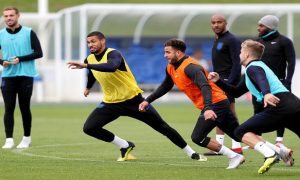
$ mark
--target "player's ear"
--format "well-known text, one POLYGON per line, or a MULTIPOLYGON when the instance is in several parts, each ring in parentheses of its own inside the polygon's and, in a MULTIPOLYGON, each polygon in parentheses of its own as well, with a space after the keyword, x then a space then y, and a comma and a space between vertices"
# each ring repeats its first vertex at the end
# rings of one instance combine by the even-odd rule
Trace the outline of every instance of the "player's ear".
POLYGON ((106 43, 106 39, 104 38, 103 38, 100 40, 102 44, 105 44, 106 43))

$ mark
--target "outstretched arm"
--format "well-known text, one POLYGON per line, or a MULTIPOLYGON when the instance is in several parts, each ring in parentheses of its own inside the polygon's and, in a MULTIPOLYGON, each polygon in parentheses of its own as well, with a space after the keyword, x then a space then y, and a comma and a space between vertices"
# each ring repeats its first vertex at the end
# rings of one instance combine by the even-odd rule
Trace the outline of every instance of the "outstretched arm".
MULTIPOLYGON (((114 50, 114 51, 109 52, 107 56, 107 62, 105 63, 89 64, 86 59, 85 62, 86 63, 83 63, 75 61, 71 61, 67 63, 70 69, 81 69, 85 68, 103 72, 115 72, 121 65, 123 61, 123 59, 119 51, 114 50)), ((96 56, 98 55, 95 55, 95 58, 101 58, 96 56)))
POLYGON ((166 76, 164 80, 158 88, 150 95, 146 98, 146 101, 150 103, 161 97, 171 90, 174 85, 173 81, 169 74, 166 71, 166 76))
POLYGON ((228 94, 236 98, 240 97, 242 95, 247 92, 248 92, 248 90, 246 86, 244 74, 241 78, 240 82, 236 85, 232 85, 225 81, 219 78, 219 77, 218 73, 214 72, 210 72, 212 73, 209 73, 208 79, 210 79, 214 82, 224 91, 228 94))
POLYGON ((161 97, 171 90, 174 85, 173 81, 169 74, 166 71, 166 76, 164 80, 158 88, 153 92, 141 103, 140 103, 139 107, 139 111, 140 111, 144 112, 147 108, 150 103, 161 97))
POLYGON ((87 68, 87 64, 86 63, 82 63, 77 61, 69 61, 68 63, 67 61, 68 68, 73 69, 80 69, 87 68))
MULTIPOLYGON (((90 69, 103 72, 114 72, 120 67, 123 62, 124 65, 124 61, 122 56, 120 52, 116 50, 112 50, 114 51, 109 52, 107 56, 107 61, 106 63, 94 64, 87 64, 87 68, 90 69)), ((99 57, 96 56, 97 60, 99 57)))
MULTIPOLYGON (((96 80, 91 70, 89 68, 87 71, 87 80, 86 89, 84 91, 84 96, 87 97, 89 95, 90 91, 90 90, 94 84, 96 80)), ((76 61, 71 61, 67 63, 68 67, 72 69, 82 69, 87 67, 87 58, 86 60, 85 58, 84 63, 83 63, 76 61)))

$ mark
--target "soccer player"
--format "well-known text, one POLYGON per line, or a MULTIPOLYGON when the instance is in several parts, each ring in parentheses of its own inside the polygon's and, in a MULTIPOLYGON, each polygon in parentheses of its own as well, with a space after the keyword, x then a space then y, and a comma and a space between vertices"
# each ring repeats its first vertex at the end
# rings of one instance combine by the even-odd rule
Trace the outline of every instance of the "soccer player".
POLYGON ((164 43, 164 55, 168 62, 166 69, 166 77, 159 87, 141 103, 139 107, 141 111, 145 111, 149 107, 151 107, 150 103, 162 96, 171 90, 174 84, 190 98, 196 108, 200 109, 201 113, 195 126, 191 137, 193 142, 202 147, 205 147, 216 152, 226 155, 229 159, 229 165, 226 169, 234 169, 244 162, 244 157, 223 145, 212 139, 208 135, 212 129, 217 126, 219 127, 232 138, 238 140, 238 139, 234 134, 234 130, 239 124, 234 115, 230 109, 230 104, 224 92, 211 81, 206 78, 208 74, 207 70, 205 69, 194 59, 185 54, 186 46, 183 41, 175 39, 170 39, 164 43))
MULTIPOLYGON (((211 18, 211 25, 212 29, 215 34, 215 38, 214 43, 212 49, 212 60, 213 68, 215 72, 219 73, 220 77, 221 78, 229 83, 234 85, 239 81, 241 74, 241 68, 239 56, 241 42, 237 37, 227 30, 226 25, 227 27, 227 22, 225 16, 220 14, 214 14, 211 18)), ((216 139, 220 144, 224 144, 224 132, 220 128, 216 127, 216 139)), ((242 148, 240 143, 232 139, 232 150, 238 153, 242 153, 242 148)), ((235 109, 235 98, 227 94, 228 99, 230 103, 230 108, 234 115, 237 116, 235 109)), ((203 154, 207 155, 219 155, 218 153, 213 151, 207 152, 203 154)))
POLYGON ((240 140, 265 156, 265 161, 263 165, 260 169, 259 167, 258 173, 262 174, 266 172, 276 163, 281 159, 289 166, 293 166, 294 162, 291 150, 282 145, 276 146, 266 141, 256 134, 260 134, 276 130, 281 127, 284 127, 289 129, 295 133, 300 137, 300 123, 298 119, 300 115, 300 99, 290 92, 288 90, 280 81, 270 68, 262 61, 260 59, 264 51, 264 45, 258 42, 251 40, 243 41, 240 55, 241 63, 246 69, 245 73, 238 85, 235 86, 231 85, 220 79, 218 73, 212 71, 207 78, 215 82, 220 87, 232 96, 238 97, 249 91, 255 97, 257 101, 263 104, 264 109, 250 118, 245 122, 235 129, 235 134, 240 140))
POLYGON ((35 59, 41 58, 43 55, 39 40, 35 32, 29 27, 21 26, 18 21, 20 16, 19 10, 15 7, 10 6, 3 9, 3 17, 7 27, 0 30, 0 47, 2 54, 2 59, 1 64, 3 67, 1 89, 4 101, 5 109, 4 118, 4 122, 6 137, 5 144, 1 147, 4 149, 10 149, 14 147, 13 133, 14 123, 14 112, 16 104, 16 100, 18 96, 19 105, 22 116, 24 134, 22 140, 16 148, 28 148, 31 143, 31 134, 32 116, 30 108, 30 103, 33 90, 34 79, 38 74, 35 63, 35 59))
POLYGON ((144 99, 141 94, 143 91, 139 88, 135 79, 131 71, 124 58, 118 50, 106 47, 106 39, 103 33, 96 31, 87 34, 87 44, 91 54, 85 59, 84 63, 71 61, 67 63, 70 69, 79 69, 86 68, 88 71, 86 88, 84 91, 84 96, 88 96, 91 88, 97 80, 101 86, 103 93, 103 102, 100 103, 89 116, 84 124, 83 131, 89 135, 100 140, 114 144, 120 147, 121 156, 117 161, 127 161, 129 154, 135 146, 135 144, 129 141, 123 139, 114 134, 103 127, 107 124, 115 120, 121 116, 129 116, 145 123, 160 133, 165 136, 177 146, 183 150, 187 155, 193 159, 201 161, 206 161, 205 157, 195 152, 185 141, 176 130, 169 126, 160 116, 153 106, 149 106, 146 112, 139 112, 139 105, 144 99))
MULTIPOLYGON (((263 44, 266 47, 262 56, 262 60, 275 74, 287 89, 291 92, 291 84, 296 62, 296 57, 294 48, 293 43, 290 39, 285 36, 281 35, 278 31, 278 26, 279 20, 276 16, 272 15, 266 15, 259 20, 258 25, 258 29, 257 27, 259 37, 257 41, 263 44)), ((283 143, 284 128, 279 128, 277 131, 276 143, 283 143)), ((263 110, 262 104, 256 101, 255 102, 255 98, 252 98, 253 101, 254 111, 255 114, 263 110)))

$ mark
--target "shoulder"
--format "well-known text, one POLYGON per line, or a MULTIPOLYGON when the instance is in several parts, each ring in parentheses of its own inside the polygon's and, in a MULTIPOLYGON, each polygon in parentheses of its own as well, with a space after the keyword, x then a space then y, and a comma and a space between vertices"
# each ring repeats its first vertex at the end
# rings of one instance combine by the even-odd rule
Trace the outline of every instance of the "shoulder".
POLYGON ((86 61, 87 60, 92 57, 96 57, 95 56, 94 54, 90 54, 86 57, 86 61))
POLYGON ((230 34, 232 35, 229 36, 229 40, 234 41, 240 43, 241 43, 240 39, 235 35, 231 33, 230 34))
POLYGON ((191 63, 187 65, 185 69, 191 69, 199 71, 201 71, 205 69, 199 64, 193 63, 191 63))
POLYGON ((265 42, 262 38, 259 37, 255 39, 254 40, 261 43, 265 42))
POLYGON ((255 69, 259 67, 259 66, 251 64, 252 65, 250 65, 246 68, 246 72, 249 73, 255 72, 255 69))
POLYGON ((108 48, 107 51, 109 51, 107 55, 110 56, 121 56, 121 52, 119 50, 111 48, 108 48))
POLYGON ((229 31, 225 34, 224 41, 225 41, 229 43, 239 43, 240 45, 241 42, 239 38, 230 32, 229 31))
POLYGON ((260 67, 255 65, 251 65, 246 69, 246 73, 245 74, 250 77, 255 76, 258 72, 260 68, 260 67))
POLYGON ((3 35, 4 33, 8 33, 7 32, 6 28, 2 28, 0 31, 0 35, 3 35))
POLYGON ((32 31, 32 28, 26 26, 22 26, 22 30, 29 31, 29 32, 32 31))
POLYGON ((253 62, 250 64, 249 65, 246 69, 247 74, 255 74, 262 70, 264 66, 264 63, 261 61, 256 61, 254 62, 253 62))
POLYGON ((188 58, 184 61, 184 69, 185 69, 196 70, 194 69, 202 71, 203 69, 203 68, 197 61, 190 57, 188 58))
POLYGON ((285 44, 293 44, 293 42, 291 41, 292 40, 287 37, 283 35, 280 35, 279 38, 280 43, 285 44))
POLYGON ((33 32, 32 28, 26 26, 22 26, 21 30, 18 32, 21 33, 23 35, 25 35, 29 37, 33 35, 31 34, 37 35, 33 32))

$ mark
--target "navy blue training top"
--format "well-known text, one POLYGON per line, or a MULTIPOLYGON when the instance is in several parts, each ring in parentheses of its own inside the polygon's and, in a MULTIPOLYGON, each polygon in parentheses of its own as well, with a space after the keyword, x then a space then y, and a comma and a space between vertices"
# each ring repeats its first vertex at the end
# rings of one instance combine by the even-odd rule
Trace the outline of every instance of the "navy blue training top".
POLYGON ((239 39, 228 31, 222 34, 218 34, 217 39, 215 39, 214 44, 212 50, 212 62, 214 71, 218 73, 222 79, 228 79, 229 84, 236 84, 239 80, 241 76, 241 69, 240 60, 239 56, 241 47, 241 43, 239 39))

